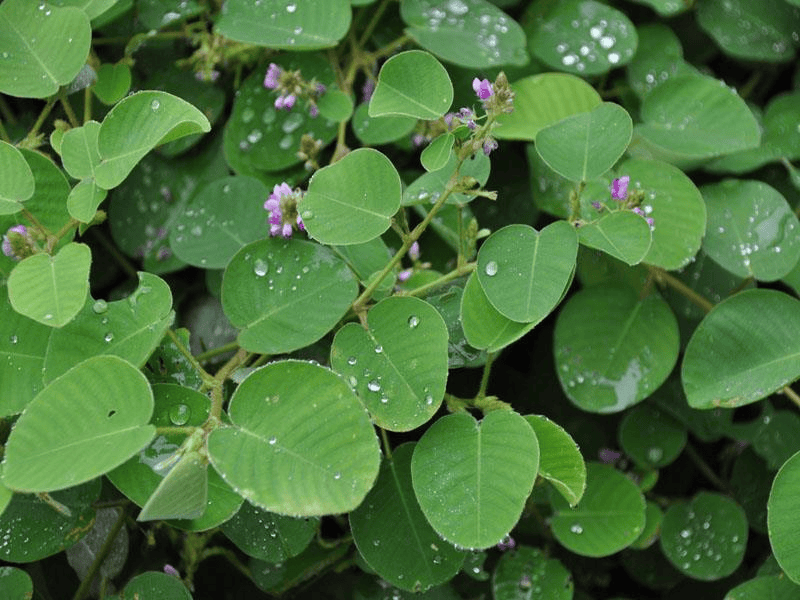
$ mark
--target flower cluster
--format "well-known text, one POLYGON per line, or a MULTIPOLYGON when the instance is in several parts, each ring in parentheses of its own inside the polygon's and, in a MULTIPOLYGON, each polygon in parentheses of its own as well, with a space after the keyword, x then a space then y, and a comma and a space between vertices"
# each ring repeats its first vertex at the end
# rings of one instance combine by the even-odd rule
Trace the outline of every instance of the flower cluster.
POLYGON ((306 231, 302 218, 298 213, 298 204, 302 196, 302 192, 293 190, 285 181, 280 184, 275 185, 272 192, 264 204, 264 209, 269 211, 270 236, 280 235, 285 238, 290 238, 295 227, 300 231, 306 231))
POLYGON ((264 88, 275 90, 279 93, 273 104, 277 110, 291 110, 298 100, 305 100, 310 117, 316 118, 319 113, 317 102, 326 91, 326 87, 315 80, 305 81, 302 77, 300 71, 289 71, 271 62, 267 69, 264 80, 264 88))
POLYGON ((32 254, 32 248, 33 240, 27 228, 23 225, 16 225, 9 228, 5 235, 2 238, 2 251, 5 256, 17 261, 21 260, 32 254))
MULTIPOLYGON (((651 230, 655 230, 655 221, 650 215, 653 209, 651 205, 640 206, 642 197, 641 193, 629 193, 628 189, 630 181, 630 176, 626 175, 612 180, 610 187, 611 197, 622 205, 622 208, 628 209, 644 218, 651 230)), ((604 206, 599 202, 596 201, 591 204, 598 211, 603 210, 604 206)))

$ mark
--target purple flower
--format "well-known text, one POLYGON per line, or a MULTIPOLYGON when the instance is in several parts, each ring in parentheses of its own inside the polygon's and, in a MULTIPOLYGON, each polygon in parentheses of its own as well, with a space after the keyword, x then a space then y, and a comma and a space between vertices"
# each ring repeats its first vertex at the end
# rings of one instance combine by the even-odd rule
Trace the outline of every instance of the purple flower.
POLYGON ((427 138, 424 135, 420 134, 415 134, 412 138, 412 145, 415 147, 419 147, 423 145, 426 141, 427 138))
POLYGON ((601 203, 597 201, 593 201, 591 204, 593 208, 594 208, 599 211, 602 209, 602 205, 601 203))
POLYGON ((376 84, 374 79, 368 77, 362 88, 362 100, 364 103, 369 102, 375 89, 376 84))
POLYGON ((420 258, 420 251, 419 244, 416 240, 415 242, 413 242, 408 251, 408 255, 411 260, 416 261, 420 258))
POLYGON ((297 195, 285 181, 274 186, 273 191, 264 204, 264 209, 269 211, 268 223, 270 224, 270 236, 280 235, 285 238, 291 238, 293 230, 293 222, 297 224, 299 230, 304 231, 305 227, 300 216, 296 214, 297 208, 297 195))
POLYGON ((165 564, 163 568, 164 573, 168 575, 176 577, 180 577, 179 573, 173 566, 169 564, 165 564))
POLYGON ((627 196, 630 177, 626 175, 626 176, 621 177, 613 180, 611 187, 611 193, 613 199, 620 200, 624 200, 627 196))
POLYGON ((496 546, 499 551, 505 551, 513 549, 516 547, 516 543, 514 539, 510 535, 506 535, 496 546))
POLYGON ((305 231, 305 227, 301 216, 298 214, 296 221, 299 230, 301 231, 305 231))
POLYGON ((498 142, 495 140, 490 138, 485 140, 483 146, 483 151, 486 156, 489 156, 492 151, 498 148, 498 142))
POLYGON ((282 95, 277 98, 274 103, 275 108, 279 110, 282 109, 290 110, 294 105, 296 101, 296 96, 293 94, 289 94, 285 95, 282 95))
POLYGON ((316 118, 319 114, 319 110, 316 104, 310 104, 308 109, 309 115, 312 118, 316 118))
POLYGON ((327 89, 325 85, 321 83, 317 83, 316 87, 317 95, 321 95, 325 93, 327 89))
POLYGON ((460 109, 458 115, 460 119, 464 122, 470 130, 474 130, 477 126, 476 121, 475 123, 476 116, 473 110, 465 107, 460 109))
POLYGON ((265 76, 264 83, 264 87, 271 89, 276 89, 279 84, 278 80, 283 73, 283 69, 274 63, 270 63, 265 76))
POLYGON ((607 448, 601 448, 598 453, 599 460, 606 464, 612 464, 619 460, 622 456, 621 452, 615 451, 611 449, 607 448))
POLYGON ((494 92, 491 84, 488 79, 479 80, 478 78, 474 78, 472 83, 472 87, 479 99, 485 100, 492 96, 494 92))
POLYGON ((411 276, 413 273, 413 269, 407 269, 400 271, 397 276, 397 280, 400 282, 404 282, 408 280, 411 276))
POLYGON ((14 260, 20 260, 21 257, 17 255, 12 244, 12 239, 20 236, 27 239, 28 237, 28 233, 27 228, 23 225, 16 225, 9 228, 6 234, 3 236, 1 245, 3 254, 8 257, 14 260))

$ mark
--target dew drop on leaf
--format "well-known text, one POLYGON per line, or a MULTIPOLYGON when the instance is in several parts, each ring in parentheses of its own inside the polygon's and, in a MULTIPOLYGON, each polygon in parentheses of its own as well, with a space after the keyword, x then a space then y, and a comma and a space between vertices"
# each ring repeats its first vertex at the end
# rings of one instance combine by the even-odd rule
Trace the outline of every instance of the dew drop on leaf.
POLYGON ((486 275, 491 276, 497 275, 496 274, 498 270, 498 266, 496 262, 494 261, 489 261, 485 266, 485 271, 486 275))
POLYGON ((158 110, 160 106, 160 102, 157 100, 153 100, 151 103, 151 108, 153 111, 158 110))
POLYGON ((113 340, 114 336, 112 332, 107 332, 103 338, 106 343, 110 343, 113 340))
POLYGON ((408 324, 409 328, 413 329, 416 328, 419 324, 420 320, 418 319, 420 318, 415 315, 411 315, 408 319, 408 324))
POLYGON ((261 259, 257 259, 254 264, 254 272, 257 277, 261 277, 265 276, 268 271, 268 263, 261 259))
POLYGON ((92 309, 95 314, 102 314, 106 312, 108 308, 107 302, 101 299, 94 302, 92 309))
POLYGON ((169 417, 172 424, 178 426, 185 425, 189 420, 191 416, 191 410, 188 405, 181 403, 171 407, 169 411, 169 417))
POLYGON ((367 386, 370 391, 375 392, 379 392, 381 389, 380 383, 377 380, 373 379, 368 382, 367 386))

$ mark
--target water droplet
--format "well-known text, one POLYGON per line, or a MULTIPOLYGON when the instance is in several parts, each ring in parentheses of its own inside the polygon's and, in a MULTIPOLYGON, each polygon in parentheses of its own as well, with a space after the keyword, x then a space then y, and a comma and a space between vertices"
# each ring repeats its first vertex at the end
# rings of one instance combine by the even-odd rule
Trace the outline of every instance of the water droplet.
POLYGON ((576 523, 572 525, 571 524, 570 531, 575 534, 579 535, 583 533, 583 529, 581 525, 577 523, 576 523))
POLYGON ((380 402, 383 404, 388 404, 389 400, 389 399, 386 395, 382 395, 380 402))
POLYGON ((257 277, 261 277, 265 276, 268 271, 268 263, 261 259, 257 259, 254 264, 254 272, 257 277))
POLYGON ((277 437, 273 436, 269 438, 268 443, 271 445, 275 445, 277 441, 277 437))
POLYGON ((497 275, 496 274, 498 270, 498 266, 496 262, 494 261, 489 261, 485 266, 485 271, 486 275, 491 276, 497 275))
POLYGON ((303 221, 307 221, 313 219, 314 215, 312 211, 310 210, 305 210, 301 213, 301 217, 303 221))
POLYGON ((153 100, 150 105, 152 110, 154 111, 159 109, 160 105, 160 102, 157 100, 153 100))
POLYGON ((342 476, 340 472, 336 472, 333 477, 334 477, 335 480, 340 480, 342 476))
POLYGON ((379 392, 381 389, 380 383, 376 380, 374 379, 369 381, 367 386, 370 391, 375 392, 379 392))
POLYGON ((647 453, 648 460, 652 463, 656 463, 660 461, 663 457, 664 453, 663 449, 659 447, 650 447, 647 453))
POLYGON ((279 143, 279 147, 284 150, 287 150, 292 147, 293 143, 293 136, 287 134, 281 139, 279 143))
POLYGON ((43 318, 46 320, 51 320, 53 317, 53 315, 49 313, 46 313, 43 318))
POLYGON ((198 224, 191 229, 191 234, 198 237, 202 235, 202 229, 198 224))
POLYGON ((433 399, 432 395, 428 394, 427 394, 424 399, 426 405, 431 406, 433 403, 433 399))
POLYGON ((294 13, 296 11, 297 7, 297 5, 293 3, 286 5, 286 11, 290 13, 294 13))
POLYGON ((108 308, 107 302, 101 299, 96 301, 95 301, 92 307, 93 312, 97 314, 102 314, 106 312, 108 308))
POLYGON ((347 363, 352 366, 357 364, 357 358, 354 356, 352 356, 347 359, 347 363))
POLYGON ((113 340, 114 336, 112 332, 107 332, 103 338, 106 343, 110 343, 113 340))
POLYGON ((374 350, 376 354, 379 354, 383 352, 383 348, 381 345, 377 345, 374 350))
POLYGON ((408 318, 408 324, 409 328, 413 329, 417 327, 418 326, 420 321, 418 317, 415 315, 413 315, 408 318))
POLYGON ((177 404, 171 407, 169 413, 169 418, 173 425, 180 426, 184 425, 189 421, 191 414, 191 410, 188 405, 180 403, 182 404, 177 404))
POLYGON ((12 334, 9 338, 9 342, 12 344, 17 344, 18 342, 18 336, 12 334))

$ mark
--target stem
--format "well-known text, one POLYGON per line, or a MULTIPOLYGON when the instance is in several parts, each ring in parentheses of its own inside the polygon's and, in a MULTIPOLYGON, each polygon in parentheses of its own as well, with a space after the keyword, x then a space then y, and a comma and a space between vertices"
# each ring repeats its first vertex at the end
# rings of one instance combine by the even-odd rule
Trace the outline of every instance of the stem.
POLYGON ((388 6, 390 0, 383 0, 374 12, 371 19, 367 25, 363 30, 361 37, 358 41, 358 46, 363 47, 373 32, 383 14, 388 6))
POLYGON ((57 96, 53 96, 48 99, 44 107, 38 117, 32 128, 29 132, 27 137, 30 138, 34 137, 38 132, 39 129, 42 125, 51 111, 57 100, 57 96))
POLYGON ((80 123, 67 97, 65 89, 61 88, 59 91, 59 99, 71 125, 76 128, 80 127, 80 123))
POLYGON ((477 263, 474 262, 470 263, 466 263, 435 280, 412 290, 399 292, 397 295, 408 296, 423 296, 432 290, 442 286, 453 280, 470 273, 475 270, 477 263))
POLYGON ((408 35, 403 35, 372 53, 370 53, 370 57, 375 61, 381 58, 392 54, 399 48, 408 43, 411 39, 408 35))
POLYGON ((711 311, 714 306, 714 304, 702 296, 697 293, 685 284, 665 271, 652 267, 648 267, 656 279, 660 283, 665 284, 675 289, 704 311, 707 312, 711 311))
POLYGON ((719 478, 713 470, 703 459, 690 443, 687 442, 685 449, 686 453, 701 473, 718 489, 728 494, 731 493, 726 483, 719 478))
POLYGON ((222 413, 223 395, 223 385, 225 381, 234 370, 247 360, 250 355, 245 349, 241 349, 213 376, 213 386, 211 390, 212 404, 209 414, 209 419, 219 419, 222 413))
POLYGON ((120 513, 118 518, 92 564, 86 576, 82 581, 78 589, 73 597, 73 600, 80 600, 85 597, 89 590, 94 579, 102 564, 111 550, 114 540, 124 524, 126 519, 125 509, 119 511, 120 513))
POLYGON ((5 128, 3 124, 2 120, 0 120, 0 139, 10 144, 12 143, 12 141, 5 128))
POLYGON ((213 387, 215 384, 215 378, 206 372, 182 341, 175 333, 172 329, 167 329, 166 333, 177 348, 187 359, 193 367, 200 375, 204 385, 208 387, 213 387))
POLYGON ((184 435, 188 437, 195 432, 199 428, 195 427, 175 426, 165 426, 161 427, 156 427, 156 433, 163 435, 184 435))
POLYGON ((783 387, 780 393, 782 393, 799 407, 800 407, 800 395, 796 392, 788 385, 783 387))
POLYGON ((84 91, 84 109, 83 122, 85 123, 91 120, 92 110, 92 95, 91 88, 87 87, 84 91))
POLYGON ((379 428, 381 435, 382 442, 384 450, 384 454, 386 455, 387 459, 392 460, 392 456, 391 447, 386 430, 382 428, 379 428))
POLYGON ((252 575, 249 569, 239 559, 234 552, 226 548, 220 547, 213 547, 204 550, 201 556, 201 560, 217 555, 220 555, 227 559, 230 563, 248 579, 252 579, 252 575))
POLYGON ((490 353, 487 353, 487 359, 484 366, 481 380, 478 392, 476 395, 476 399, 485 397, 489 382, 492 364, 499 354, 499 352, 490 353))
POLYGON ((231 351, 235 351, 240 346, 235 342, 230 342, 230 343, 211 349, 199 354, 195 357, 198 362, 203 362, 215 357, 226 353, 231 351))
POLYGON ((12 124, 16 124, 16 119, 13 113, 10 109, 4 98, 0 94, 0 114, 4 120, 12 124))

